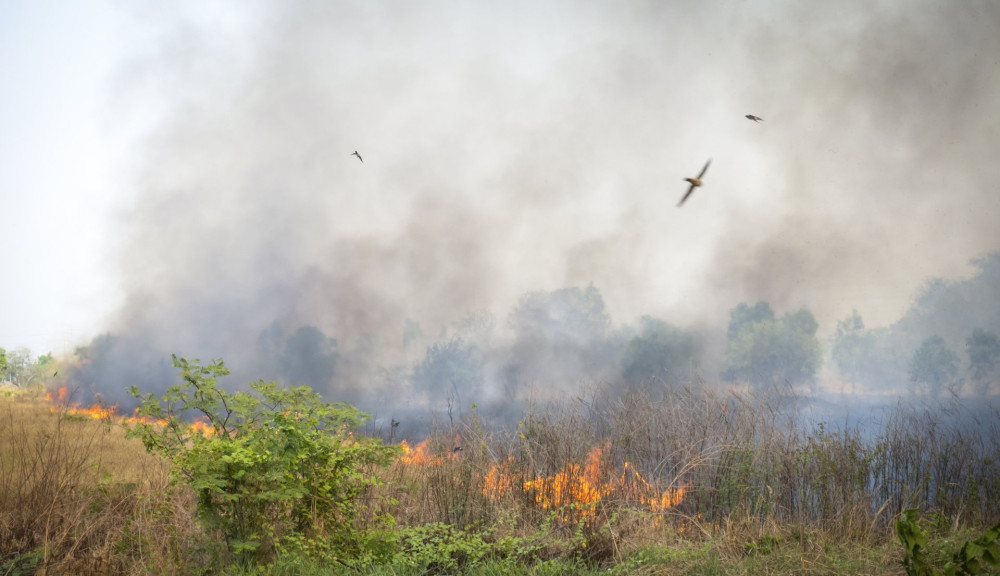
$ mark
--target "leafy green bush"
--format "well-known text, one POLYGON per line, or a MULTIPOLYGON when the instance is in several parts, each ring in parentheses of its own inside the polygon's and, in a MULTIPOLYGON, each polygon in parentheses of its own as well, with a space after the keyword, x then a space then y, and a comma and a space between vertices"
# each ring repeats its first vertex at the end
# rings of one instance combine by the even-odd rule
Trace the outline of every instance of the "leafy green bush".
POLYGON ((941 570, 936 569, 928 557, 928 538, 926 530, 920 525, 917 509, 907 509, 896 525, 897 534, 906 551, 902 563, 908 576, 935 576, 939 574, 946 576, 968 576, 1000 573, 1000 522, 977 539, 965 542, 958 551, 954 552, 941 570))
POLYGON ((433 573, 450 572, 474 566, 482 561, 490 554, 492 547, 476 534, 463 531, 441 522, 404 529, 400 535, 401 553, 410 565, 422 567, 433 573))
POLYGON ((230 372, 219 359, 206 366, 173 356, 174 367, 179 368, 183 382, 168 389, 161 398, 132 389, 132 394, 141 399, 137 422, 130 428, 130 435, 141 439, 148 450, 166 455, 173 461, 172 481, 192 486, 196 492, 199 517, 208 529, 222 531, 228 550, 240 564, 271 560, 276 548, 318 556, 346 553, 356 540, 353 528, 357 499, 368 486, 377 484, 376 468, 388 465, 398 449, 382 445, 380 440, 353 436, 352 430, 368 417, 350 405, 324 402, 318 394, 306 386, 283 388, 276 383, 259 381, 249 385, 253 392, 228 393, 218 386, 218 378, 230 372), (201 424, 193 428, 188 417, 197 414, 201 424))

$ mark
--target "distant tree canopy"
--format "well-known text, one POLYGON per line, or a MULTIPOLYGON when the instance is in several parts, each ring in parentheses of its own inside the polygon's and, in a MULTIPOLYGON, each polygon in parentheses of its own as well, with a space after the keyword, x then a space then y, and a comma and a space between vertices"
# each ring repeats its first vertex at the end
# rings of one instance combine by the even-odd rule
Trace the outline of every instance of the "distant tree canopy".
POLYGON ((838 323, 832 342, 831 358, 839 373, 846 381, 856 384, 861 384, 868 390, 884 390, 906 380, 907 360, 899 360, 888 346, 890 342, 887 329, 866 329, 862 318, 856 311, 852 311, 851 315, 838 323))
POLYGON ((509 346, 498 354, 505 357, 499 376, 508 395, 514 394, 523 385, 543 383, 549 391, 579 386, 581 382, 617 376, 620 360, 611 354, 606 343, 611 322, 600 291, 591 284, 585 288, 574 287, 545 292, 533 292, 523 295, 507 317, 507 325, 514 337, 509 346))
MULTIPOLYGON (((337 373, 340 361, 340 354, 337 340, 326 336, 319 328, 309 325, 300 326, 288 336, 279 323, 275 322, 260 332, 257 339, 256 370, 270 378, 276 377, 291 385, 306 385, 319 390, 326 390, 337 373)), ((359 350, 363 350, 364 338, 362 339, 359 350)))
POLYGON ((605 309, 603 298, 596 287, 590 285, 583 289, 576 287, 562 289, 549 292, 533 292, 523 295, 508 317, 508 325, 518 339, 543 340, 555 343, 575 343, 579 345, 592 344, 601 340, 610 324, 610 318, 605 309))
POLYGON ((137 382, 141 382, 151 390, 165 390, 174 378, 173 368, 169 356, 165 356, 145 341, 120 337, 112 334, 104 334, 94 337, 88 344, 75 348, 76 363, 69 371, 70 389, 83 395, 98 393, 104 394, 107 400, 115 400, 119 399, 115 391, 122 391, 137 382))
POLYGON ((929 336, 940 335, 951 348, 958 349, 964 344, 967 337, 978 327, 996 333, 1000 332, 1000 252, 970 261, 976 271, 970 278, 950 282, 939 278, 928 281, 907 312, 892 328, 897 345, 901 349, 913 350, 929 336))
POLYGON ((741 303, 736 307, 730 311, 730 320, 727 332, 727 338, 731 341, 736 340, 744 333, 747 328, 752 326, 757 323, 767 321, 773 321, 775 317, 769 303, 761 301, 756 304, 752 307, 745 303, 741 303))
POLYGON ((935 335, 925 339, 913 355, 910 368, 910 380, 917 385, 925 385, 928 393, 934 397, 938 397, 944 388, 954 385, 958 376, 959 366, 958 356, 948 347, 942 336, 935 335))
POLYGON ((0 347, 0 376, 6 378, 7 358, 6 351, 4 348, 0 347))
POLYGON ((461 396, 463 401, 474 400, 481 391, 484 379, 483 372, 483 361, 479 350, 474 346, 468 344, 460 338, 455 338, 442 343, 437 343, 428 348, 425 358, 413 371, 412 382, 415 389, 427 394, 431 402, 442 401, 457 394, 461 396))
POLYGON ((821 349, 816 335, 818 325, 810 311, 804 309, 775 318, 767 302, 760 302, 752 307, 742 303, 731 311, 725 366, 721 376, 727 380, 745 380, 755 387, 759 387, 786 381, 792 384, 810 383, 821 363, 821 349))
POLYGON ((639 385, 655 379, 671 384, 681 382, 690 377, 690 364, 694 356, 694 342, 692 336, 660 319, 645 316, 640 319, 640 332, 631 338, 625 348, 622 363, 622 377, 628 384, 639 385))
POLYGON ((850 316, 838 322, 831 352, 832 359, 843 377, 856 382, 865 368, 868 349, 871 350, 873 337, 865 331, 864 323, 862 318, 855 309, 850 316))
POLYGON ((486 310, 471 312, 452 323, 452 331, 455 336, 478 347, 483 348, 490 345, 496 325, 496 321, 492 313, 486 310))
POLYGON ((990 380, 995 378, 1000 364, 1000 339, 996 334, 977 327, 966 341, 966 348, 970 360, 969 369, 971 378, 976 385, 976 391, 981 394, 986 394, 989 390, 990 380))
POLYGON ((292 385, 305 385, 317 389, 325 389, 333 378, 338 361, 337 343, 335 339, 326 337, 324 333, 314 326, 302 326, 287 339, 278 360, 279 373, 292 385))

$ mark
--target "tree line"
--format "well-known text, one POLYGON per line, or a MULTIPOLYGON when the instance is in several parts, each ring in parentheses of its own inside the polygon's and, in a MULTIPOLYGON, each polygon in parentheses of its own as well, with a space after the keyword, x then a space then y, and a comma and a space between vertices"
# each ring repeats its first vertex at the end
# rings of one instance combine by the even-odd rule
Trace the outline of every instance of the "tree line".
MULTIPOLYGON (((817 320, 809 309, 775 311, 768 302, 740 303, 730 310, 724 339, 678 326, 661 317, 643 316, 630 323, 614 325, 598 288, 593 285, 525 293, 502 319, 487 311, 473 311, 429 337, 419 323, 408 318, 401 327, 397 346, 405 355, 386 356, 387 343, 372 334, 361 335, 349 349, 314 325, 287 330, 277 322, 262 330, 245 369, 293 385, 304 384, 348 402, 360 403, 374 395, 393 398, 406 390, 430 403, 446 402, 461 405, 489 402, 511 405, 532 390, 543 389, 556 395, 575 391, 588 382, 621 382, 624 387, 689 385, 720 380, 761 388, 775 385, 815 387, 819 376, 841 382, 852 391, 917 393, 938 396, 946 391, 987 394, 1000 377, 1000 257, 999 253, 972 261, 976 273, 961 281, 930 280, 901 319, 891 326, 869 329, 857 310, 838 322, 832 337, 821 342, 817 320), (714 338, 722 341, 722 354, 706 354, 707 341, 714 338)), ((104 334, 78 349, 70 377, 80 389, 105 392, 141 382, 155 390, 162 379, 164 390, 173 379, 168 352, 153 350, 148 344, 104 334)), ((0 374, 16 385, 26 385, 44 375, 52 354, 35 359, 24 349, 0 355, 0 374)))

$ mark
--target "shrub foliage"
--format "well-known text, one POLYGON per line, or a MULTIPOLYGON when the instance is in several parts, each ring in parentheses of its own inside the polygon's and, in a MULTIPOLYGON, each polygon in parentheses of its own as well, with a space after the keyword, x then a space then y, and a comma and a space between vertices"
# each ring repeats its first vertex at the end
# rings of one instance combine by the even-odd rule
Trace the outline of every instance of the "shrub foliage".
POLYGON ((368 417, 348 404, 326 402, 307 386, 284 388, 273 382, 258 381, 249 385, 253 392, 228 393, 217 385, 219 378, 230 373, 220 359, 203 367, 198 361, 173 357, 183 382, 170 388, 160 398, 153 394, 141 395, 134 386, 131 393, 142 401, 130 434, 141 438, 148 451, 164 454, 173 461, 172 480, 195 488, 199 517, 208 529, 223 533, 229 553, 240 563, 267 562, 278 548, 311 554, 333 554, 351 543, 358 498, 366 488, 377 483, 377 467, 388 465, 397 451, 376 439, 353 436, 352 431, 368 417), (201 425, 190 426, 190 416, 198 415, 201 425))

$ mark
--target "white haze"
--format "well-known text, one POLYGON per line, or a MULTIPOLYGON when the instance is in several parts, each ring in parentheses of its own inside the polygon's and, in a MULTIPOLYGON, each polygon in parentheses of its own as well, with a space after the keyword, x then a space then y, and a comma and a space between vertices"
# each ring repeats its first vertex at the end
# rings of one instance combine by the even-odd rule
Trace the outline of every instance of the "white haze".
POLYGON ((826 334, 854 308, 873 326, 893 323, 928 277, 967 275, 969 259, 1000 248, 1000 106, 1000 5, 993 2, 805 2, 789 1, 591 2, 291 2, 127 4, 148 42, 119 75, 116 105, 124 116, 157 115, 156 127, 134 150, 133 201, 117 223, 115 258, 125 303, 105 329, 169 354, 246 359, 262 330, 276 323, 289 330, 313 324, 349 351, 371 334, 386 348, 399 346, 405 321, 413 319, 432 337, 469 312, 491 310, 501 321, 524 292, 593 284, 600 290, 616 325, 646 313, 701 332, 724 331, 730 307, 766 299, 779 312, 808 306, 826 334), (708 157, 713 159, 704 183, 681 209, 675 205, 708 157))

